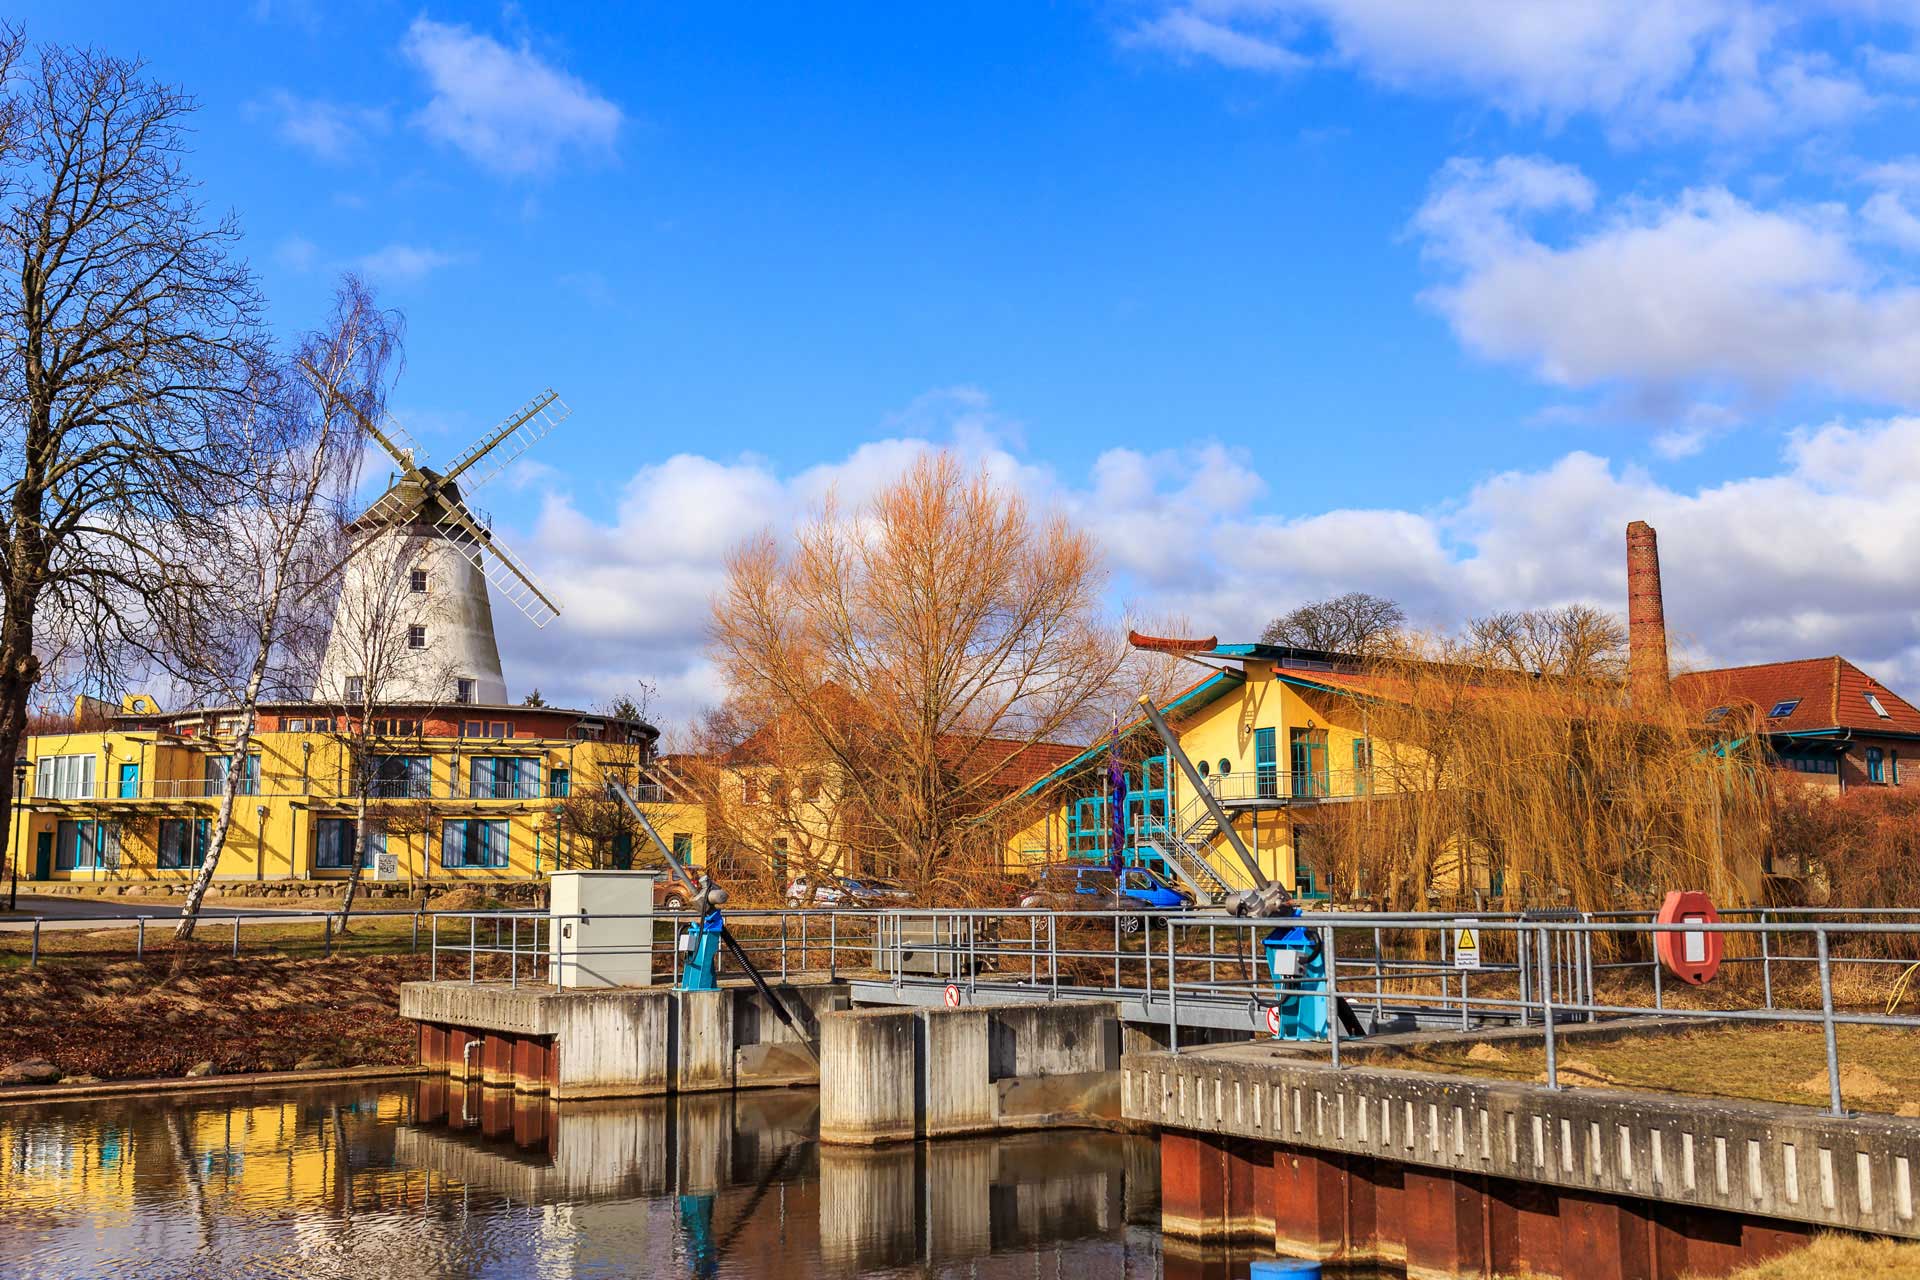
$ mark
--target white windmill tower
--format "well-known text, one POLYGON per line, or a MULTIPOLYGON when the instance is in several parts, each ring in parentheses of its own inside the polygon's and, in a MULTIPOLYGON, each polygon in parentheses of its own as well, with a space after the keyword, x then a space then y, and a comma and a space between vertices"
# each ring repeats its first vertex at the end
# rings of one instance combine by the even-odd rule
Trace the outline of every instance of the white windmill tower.
POLYGON ((405 647, 409 661, 382 663, 377 688, 364 694, 381 702, 438 702, 450 699, 494 706, 507 701, 487 584, 491 584, 540 628, 557 616, 560 607, 519 560, 475 517, 465 499, 555 428, 571 412, 551 388, 538 395, 441 472, 419 465, 424 453, 388 414, 377 424, 348 404, 367 432, 401 469, 386 491, 349 526, 352 543, 346 554, 310 588, 343 574, 342 588, 313 693, 315 700, 360 701, 368 644, 363 602, 378 599, 390 602, 382 624, 396 633, 380 642, 405 647))

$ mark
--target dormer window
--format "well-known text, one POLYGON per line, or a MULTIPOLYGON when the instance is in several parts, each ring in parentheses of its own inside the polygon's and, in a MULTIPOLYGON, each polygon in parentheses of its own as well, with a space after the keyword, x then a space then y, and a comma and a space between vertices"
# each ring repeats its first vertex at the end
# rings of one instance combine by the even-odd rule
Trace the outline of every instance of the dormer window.
POLYGON ((1710 709, 1705 716, 1705 722, 1710 723, 1717 722, 1729 712, 1730 707, 1723 705, 1710 709))
POLYGON ((1800 703, 1801 699, 1795 698, 1778 701, 1774 704, 1767 714, 1767 719, 1780 719, 1791 715, 1800 703))
POLYGON ((1875 692, 1869 690, 1865 692, 1865 700, 1877 716, 1881 718, 1891 718, 1890 714, 1875 692))

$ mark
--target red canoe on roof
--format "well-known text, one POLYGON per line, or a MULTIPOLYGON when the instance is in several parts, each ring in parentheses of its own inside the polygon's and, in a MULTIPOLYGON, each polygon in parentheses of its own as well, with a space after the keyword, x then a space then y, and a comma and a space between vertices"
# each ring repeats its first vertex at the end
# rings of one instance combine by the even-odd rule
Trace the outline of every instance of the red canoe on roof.
POLYGON ((1133 648, 1176 654, 1212 650, 1217 646, 1217 635, 1199 639, 1176 638, 1151 636, 1129 630, 1129 641, 1133 648))

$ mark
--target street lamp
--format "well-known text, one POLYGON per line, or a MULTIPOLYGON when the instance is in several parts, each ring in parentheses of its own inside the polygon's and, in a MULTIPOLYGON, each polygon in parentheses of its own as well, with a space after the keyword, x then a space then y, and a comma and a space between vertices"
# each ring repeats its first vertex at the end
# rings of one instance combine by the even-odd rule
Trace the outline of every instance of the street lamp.
POLYGON ((27 757, 21 756, 16 761, 14 768, 14 780, 13 799, 16 817, 15 826, 15 837, 10 846, 8 911, 17 910, 18 863, 20 858, 20 846, 24 837, 21 829, 23 825, 18 816, 25 814, 24 794, 30 763, 27 757))

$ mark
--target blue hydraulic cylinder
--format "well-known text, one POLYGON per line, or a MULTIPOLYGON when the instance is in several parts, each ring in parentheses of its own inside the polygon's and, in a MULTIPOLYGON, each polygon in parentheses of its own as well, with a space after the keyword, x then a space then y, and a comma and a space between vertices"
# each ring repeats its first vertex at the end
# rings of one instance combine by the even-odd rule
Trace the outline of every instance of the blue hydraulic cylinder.
POLYGON ((716 909, 708 912, 697 922, 688 925, 681 935, 678 946, 685 956, 679 989, 691 991, 717 990, 717 970, 724 920, 721 912, 716 909))
POLYGON ((1297 1041, 1328 1039, 1329 1002, 1326 995, 1327 988, 1324 951, 1315 932, 1302 925, 1287 929, 1275 929, 1263 940, 1269 972, 1279 999, 1279 1039, 1297 1041))

